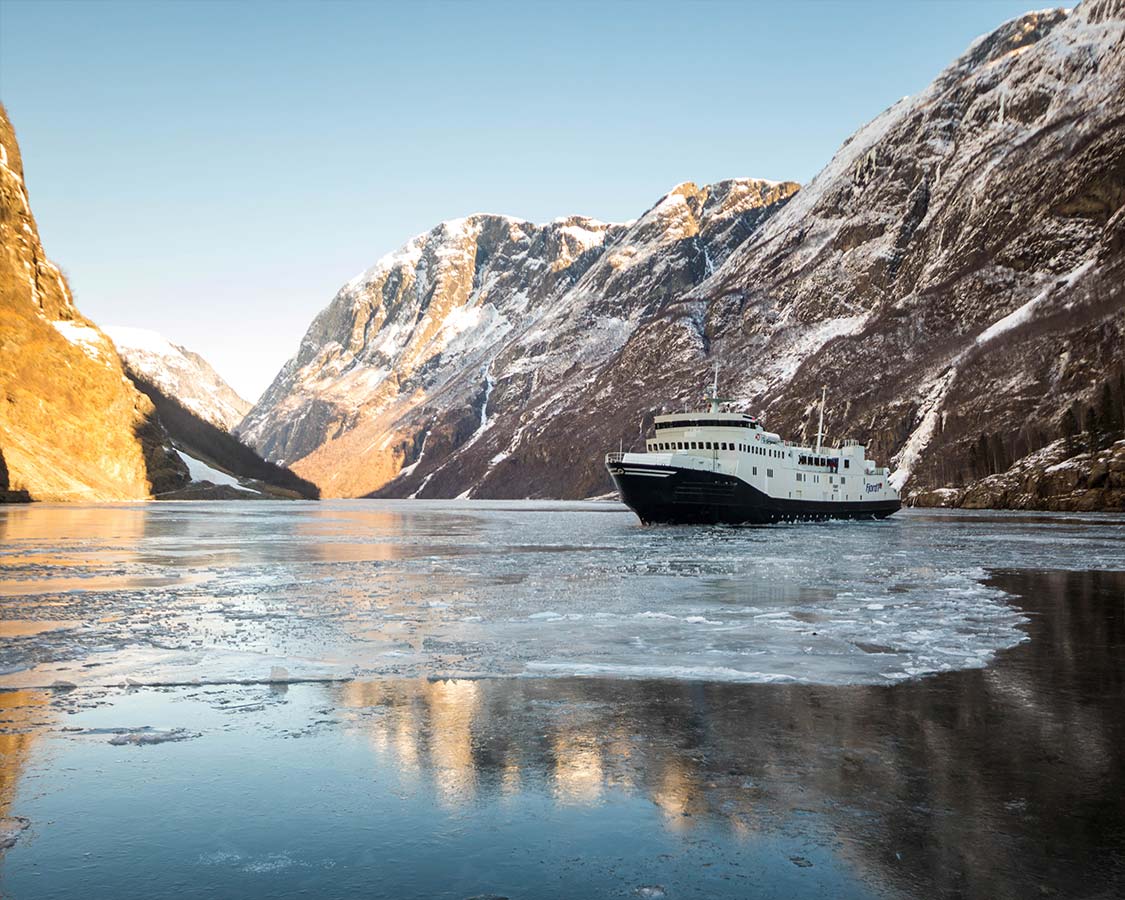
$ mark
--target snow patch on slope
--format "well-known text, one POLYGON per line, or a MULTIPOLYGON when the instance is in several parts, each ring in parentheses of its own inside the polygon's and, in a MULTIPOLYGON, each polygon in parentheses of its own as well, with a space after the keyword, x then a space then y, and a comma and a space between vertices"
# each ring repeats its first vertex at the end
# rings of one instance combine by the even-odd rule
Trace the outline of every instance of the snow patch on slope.
POLYGON ((58 320, 50 322, 55 328, 67 341, 83 350, 89 356, 96 359, 103 359, 103 353, 107 349, 104 335, 95 328, 74 321, 64 320, 58 320))

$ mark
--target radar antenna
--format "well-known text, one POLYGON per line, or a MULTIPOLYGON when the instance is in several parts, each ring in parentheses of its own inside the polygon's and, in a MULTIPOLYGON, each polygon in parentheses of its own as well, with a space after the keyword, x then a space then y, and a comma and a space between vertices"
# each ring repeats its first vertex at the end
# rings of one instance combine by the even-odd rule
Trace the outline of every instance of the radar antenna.
POLYGON ((713 414, 720 412, 721 403, 726 403, 733 402, 731 398, 724 398, 719 396, 719 372, 720 366, 718 361, 716 361, 714 367, 713 386, 710 394, 704 397, 709 403, 709 412, 713 414))
POLYGON ((822 387, 822 397, 820 407, 816 446, 816 452, 820 454, 823 435, 824 412, 826 397, 826 385, 822 387))

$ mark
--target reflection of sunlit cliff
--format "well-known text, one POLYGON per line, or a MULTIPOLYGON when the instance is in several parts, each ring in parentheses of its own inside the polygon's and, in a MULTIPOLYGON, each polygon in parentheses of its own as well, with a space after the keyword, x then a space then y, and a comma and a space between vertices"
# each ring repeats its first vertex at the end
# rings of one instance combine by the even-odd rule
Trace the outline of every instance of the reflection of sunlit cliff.
POLYGON ((396 765, 430 780, 445 803, 494 800, 521 791, 545 792, 563 806, 612 802, 613 794, 649 797, 669 830, 724 823, 733 835, 748 839, 794 828, 815 832, 867 882, 907 890, 930 884, 932 895, 1004 897, 1021 877, 1065 893, 1078 872, 1109 877, 1097 854, 1125 854, 1115 824, 1125 820, 1125 723, 1118 714, 1125 697, 1125 612, 1120 603, 1125 577, 1111 572, 1056 575, 1010 576, 1001 586, 1031 598, 1053 596, 1048 615, 1032 616, 1028 642, 1002 655, 993 666, 889 686, 830 687, 637 682, 585 679, 371 683, 336 688, 380 754, 390 754, 396 765), (1070 861, 1063 869, 1050 867, 1059 858, 1070 861))
POLYGON ((18 811, 11 808, 20 775, 26 765, 34 742, 45 725, 49 712, 46 695, 42 692, 28 691, 0 692, 0 719, 3 723, 0 733, 0 819, 18 811))
POLYGON ((392 754, 396 765, 407 772, 419 772, 424 768, 431 778, 442 802, 452 806, 472 799, 477 789, 477 764, 474 759, 472 724, 480 705, 481 686, 479 682, 464 680, 443 681, 350 683, 342 687, 342 702, 345 707, 359 708, 382 707, 385 714, 363 720, 363 727, 377 753, 392 754))
POLYGON ((604 777, 600 743, 596 735, 561 731, 552 735, 552 754, 554 758, 554 769, 555 795, 561 802, 576 803, 589 803, 597 800, 602 790, 604 777))
POLYGON ((30 507, 6 507, 0 517, 0 561, 20 565, 43 564, 62 568, 73 566, 91 569, 91 542, 115 549, 97 554, 97 565, 108 566, 120 562, 121 558, 132 558, 134 553, 116 548, 135 547, 145 535, 147 506, 36 506, 30 507))

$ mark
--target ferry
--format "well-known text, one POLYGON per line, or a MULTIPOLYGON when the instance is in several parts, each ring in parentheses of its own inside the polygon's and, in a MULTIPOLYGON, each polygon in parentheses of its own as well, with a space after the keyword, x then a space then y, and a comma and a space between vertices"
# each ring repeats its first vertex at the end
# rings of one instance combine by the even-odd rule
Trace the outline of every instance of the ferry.
POLYGON ((809 447, 783 440, 778 434, 766 430, 757 417, 743 413, 721 411, 723 404, 732 402, 718 397, 717 380, 706 411, 655 416, 654 436, 646 440, 646 452, 610 452, 604 461, 623 502, 635 512, 643 524, 754 524, 827 519, 875 519, 889 517, 902 507, 899 493, 889 480, 890 471, 867 458, 864 445, 852 439, 834 447, 822 445, 825 395, 822 391, 816 444, 809 447))

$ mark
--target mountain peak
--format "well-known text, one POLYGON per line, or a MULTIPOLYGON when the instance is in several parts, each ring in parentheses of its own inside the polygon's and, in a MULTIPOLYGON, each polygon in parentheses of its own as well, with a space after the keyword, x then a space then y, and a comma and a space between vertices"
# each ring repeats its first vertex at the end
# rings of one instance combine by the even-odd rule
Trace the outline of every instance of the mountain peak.
POLYGON ((155 386, 164 394, 173 398, 195 415, 225 431, 233 431, 252 405, 238 395, 199 354, 173 343, 157 332, 136 327, 108 326, 104 330, 114 343, 127 370, 134 378, 155 386))

